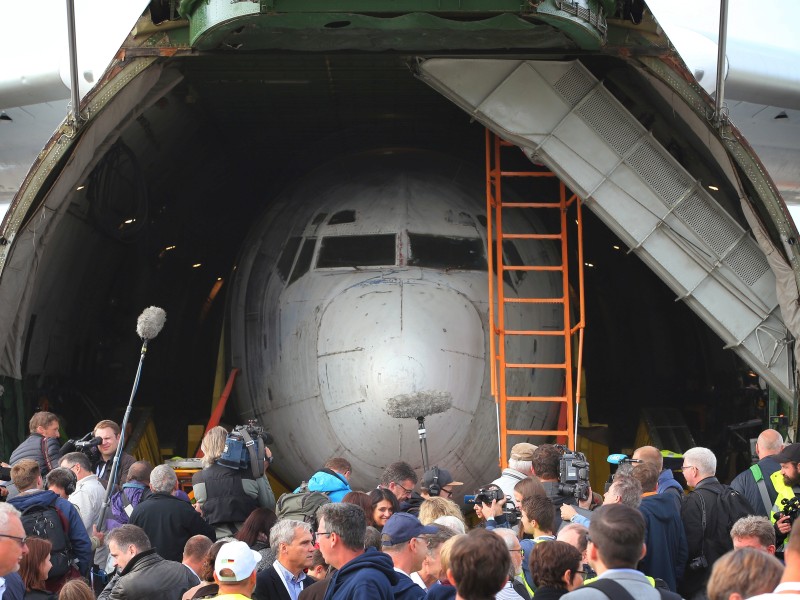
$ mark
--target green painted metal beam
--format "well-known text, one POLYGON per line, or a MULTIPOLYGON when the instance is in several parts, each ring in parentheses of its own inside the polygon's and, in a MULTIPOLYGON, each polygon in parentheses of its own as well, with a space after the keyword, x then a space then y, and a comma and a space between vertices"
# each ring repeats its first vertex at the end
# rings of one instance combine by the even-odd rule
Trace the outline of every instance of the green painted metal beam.
POLYGON ((595 50, 605 45, 606 19, 600 0, 543 0, 536 4, 511 0, 399 0, 391 2, 377 2, 373 0, 352 0, 336 3, 336 12, 330 12, 331 4, 320 0, 295 1, 281 0, 262 0, 258 2, 202 1, 184 0, 179 11, 190 21, 190 43, 198 50, 258 50, 273 49, 315 51, 339 50, 398 51, 475 50, 556 47, 595 50), (556 35, 541 26, 552 28, 556 35))

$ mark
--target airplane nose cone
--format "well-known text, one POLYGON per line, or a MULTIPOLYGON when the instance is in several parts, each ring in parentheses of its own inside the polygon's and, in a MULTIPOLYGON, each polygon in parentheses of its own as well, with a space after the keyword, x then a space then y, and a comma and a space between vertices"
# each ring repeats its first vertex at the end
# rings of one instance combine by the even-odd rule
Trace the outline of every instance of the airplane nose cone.
POLYGON ((368 282, 346 289, 327 305, 321 318, 318 340, 319 383, 324 406, 331 424, 343 447, 372 466, 382 467, 400 458, 409 459, 420 454, 415 412, 432 412, 446 408, 445 412, 426 418, 431 465, 460 447, 479 402, 485 367, 485 345, 483 325, 478 311, 466 296, 442 284, 428 281, 379 281, 368 282), (376 451, 375 438, 384 441, 376 451))

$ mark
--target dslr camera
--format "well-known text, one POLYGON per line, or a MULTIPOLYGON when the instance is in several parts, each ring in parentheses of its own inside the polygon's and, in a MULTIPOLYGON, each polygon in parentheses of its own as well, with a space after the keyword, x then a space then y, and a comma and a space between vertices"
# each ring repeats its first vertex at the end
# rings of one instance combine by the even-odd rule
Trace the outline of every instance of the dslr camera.
POLYGON ((509 526, 513 526, 520 522, 521 517, 521 513, 520 509, 516 507, 513 500, 509 497, 504 495, 503 490, 492 487, 485 487, 478 490, 474 496, 465 496, 465 502, 471 505, 478 504, 491 505, 494 500, 503 505, 503 509, 502 513, 506 518, 509 526))
POLYGON ((785 498, 781 500, 782 510, 776 513, 775 517, 776 521, 788 515, 790 524, 794 522, 800 513, 800 500, 796 496, 790 499, 785 498))
POLYGON ((579 500, 586 500, 589 496, 589 491, 590 487, 589 480, 590 465, 583 453, 569 450, 564 446, 558 446, 564 449, 564 454, 561 456, 559 464, 559 485, 558 489, 559 493, 572 496, 579 500))

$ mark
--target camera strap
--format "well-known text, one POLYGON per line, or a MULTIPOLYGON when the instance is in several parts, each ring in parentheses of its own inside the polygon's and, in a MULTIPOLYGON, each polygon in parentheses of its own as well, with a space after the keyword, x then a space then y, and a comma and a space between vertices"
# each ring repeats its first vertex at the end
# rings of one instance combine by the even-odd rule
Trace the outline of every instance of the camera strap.
POLYGON ((249 452, 251 468, 254 480, 264 475, 263 468, 259 467, 264 464, 259 460, 259 456, 264 457, 263 439, 259 436, 255 442, 250 436, 245 427, 237 432, 241 435, 249 452))
POLYGON ((705 558, 705 550, 704 546, 706 537, 706 528, 707 524, 706 507, 705 502, 703 496, 699 491, 695 490, 700 502, 701 512, 701 524, 702 528, 701 549, 700 556, 705 558))

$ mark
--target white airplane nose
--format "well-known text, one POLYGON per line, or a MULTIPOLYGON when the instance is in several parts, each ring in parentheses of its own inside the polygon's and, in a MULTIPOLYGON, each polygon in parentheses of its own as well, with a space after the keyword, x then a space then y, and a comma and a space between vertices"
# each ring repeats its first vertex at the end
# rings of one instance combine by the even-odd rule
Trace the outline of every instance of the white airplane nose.
POLYGON ((324 407, 342 446, 369 464, 379 467, 419 453, 416 421, 413 417, 395 418, 389 415, 407 408, 413 413, 421 407, 440 408, 452 401, 451 407, 445 412, 425 419, 428 430, 428 447, 432 462, 443 459, 461 446, 480 399, 485 367, 484 328, 478 312, 469 299, 460 292, 434 281, 372 280, 345 290, 326 306, 321 318, 318 336, 319 383, 324 407), (376 445, 374 439, 382 439, 384 443, 376 445))

